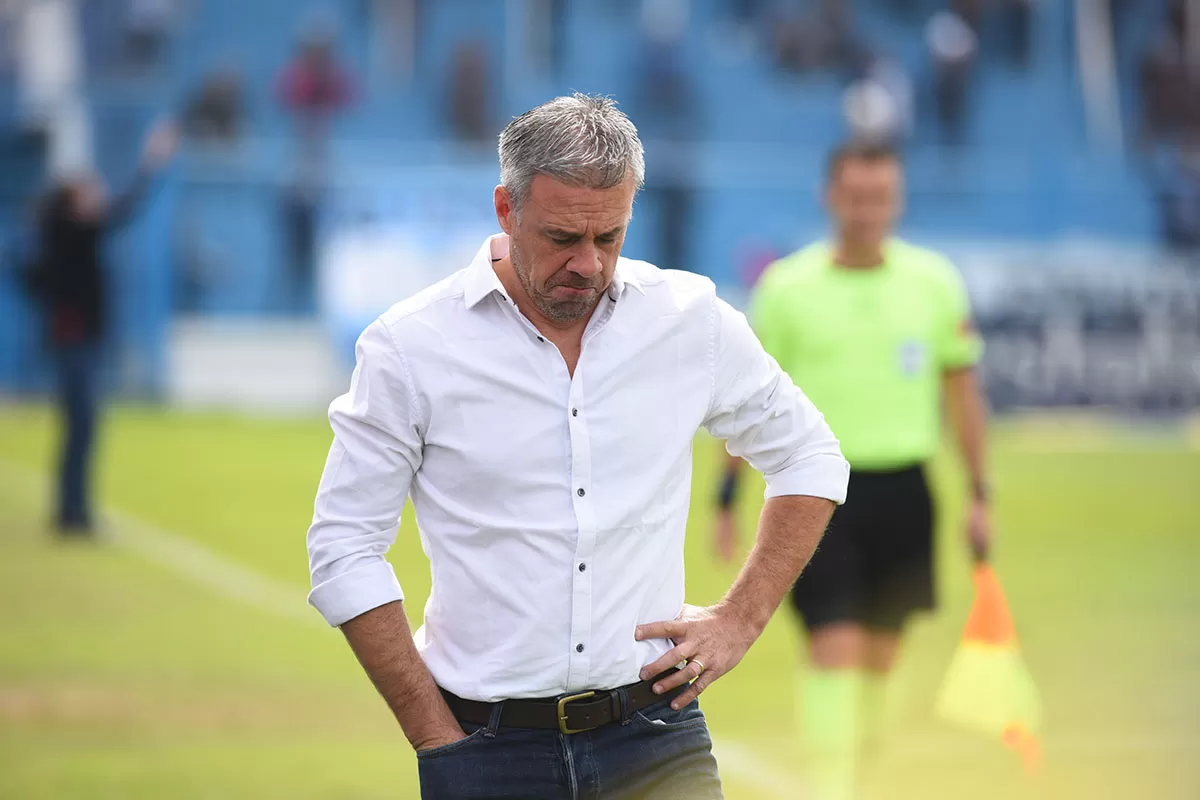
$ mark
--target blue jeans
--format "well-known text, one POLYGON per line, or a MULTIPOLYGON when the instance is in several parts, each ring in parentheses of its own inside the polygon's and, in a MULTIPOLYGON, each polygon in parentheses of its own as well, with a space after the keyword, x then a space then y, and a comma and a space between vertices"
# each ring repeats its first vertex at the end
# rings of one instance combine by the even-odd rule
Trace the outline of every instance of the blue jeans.
POLYGON ((99 348, 92 344, 83 343, 60 346, 54 350, 58 375, 58 397, 63 429, 60 449, 57 523, 62 528, 88 527, 93 523, 90 499, 90 467, 95 433, 99 395, 99 348))
POLYGON ((462 724, 467 737, 451 744, 417 753, 421 793, 423 800, 626 800, 666 800, 670 798, 709 800, 722 798, 721 784, 704 716, 697 701, 676 712, 665 700, 594 730, 566 735, 554 730, 498 727, 498 712, 489 725, 462 724))

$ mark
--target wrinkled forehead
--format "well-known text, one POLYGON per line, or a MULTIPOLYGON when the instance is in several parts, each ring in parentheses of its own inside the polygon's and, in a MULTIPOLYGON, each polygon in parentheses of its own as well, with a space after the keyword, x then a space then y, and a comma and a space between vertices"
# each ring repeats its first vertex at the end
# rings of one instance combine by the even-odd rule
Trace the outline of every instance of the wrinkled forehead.
POLYGON ((632 178, 616 186, 603 189, 566 184, 546 175, 538 175, 533 179, 525 205, 527 210, 533 212, 539 224, 563 227, 568 229, 587 228, 606 231, 628 224, 631 216, 636 187, 632 178))

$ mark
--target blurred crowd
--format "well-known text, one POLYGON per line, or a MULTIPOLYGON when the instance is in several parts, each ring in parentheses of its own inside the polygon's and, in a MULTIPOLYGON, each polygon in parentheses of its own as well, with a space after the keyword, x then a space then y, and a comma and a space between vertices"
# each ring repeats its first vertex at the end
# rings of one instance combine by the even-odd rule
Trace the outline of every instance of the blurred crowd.
MULTIPOLYGON (((1142 106, 1140 144, 1152 157, 1164 238, 1173 246, 1189 249, 1200 247, 1200 21, 1190 21, 1187 0, 1171 0, 1162 29, 1141 60, 1139 79, 1142 106)), ((1117 1, 1119 9, 1135 0, 1117 1)))
POLYGON ((845 0, 819 0, 813 3, 775 4, 757 0, 733 0, 731 9, 738 22, 750 30, 762 25, 769 33, 769 45, 777 68, 785 73, 834 72, 844 76, 848 84, 843 102, 848 126, 861 137, 901 143, 913 134, 918 115, 935 125, 942 144, 954 146, 965 142, 973 71, 983 41, 1017 69, 1028 65, 1032 51, 1035 0, 954 0, 932 5, 915 0, 890 0, 884 3, 901 20, 924 23, 927 69, 915 76, 888 48, 870 41, 858 28, 852 3, 845 0))
MULTIPOLYGON (((695 263, 690 249, 696 224, 698 144, 709 141, 713 110, 701 86, 707 60, 720 55, 761 65, 772 81, 795 82, 799 96, 811 85, 837 85, 844 128, 858 138, 904 146, 929 144, 938 154, 959 154, 979 143, 974 114, 980 103, 983 69, 1008 69, 1019 80, 1038 60, 1038 18, 1047 0, 725 0, 702 12, 689 0, 615 0, 604 9, 628 27, 631 82, 613 86, 649 141, 670 144, 650 160, 645 204, 654 222, 654 260, 671 266, 695 263), (862 23, 867 15, 887 14, 895 24, 884 37, 862 23), (899 29, 922 33, 918 48, 896 39, 899 29)), ((505 115, 502 100, 513 51, 503 38, 463 32, 445 53, 426 53, 433 0, 344 0, 312 13, 304 26, 273 32, 274 38, 291 40, 291 53, 275 62, 268 92, 262 89, 261 67, 249 70, 239 57, 215 48, 172 105, 188 149, 197 153, 237 152, 246 142, 269 136, 261 121, 275 113, 288 117, 295 147, 276 194, 292 297, 282 306, 294 313, 311 313, 319 219, 330 182, 331 142, 340 123, 390 84, 375 80, 377 70, 431 98, 441 132, 464 150, 490 148, 505 115), (372 55, 348 59, 342 27, 370 31, 372 55)), ((1161 30, 1141 57, 1135 80, 1137 141, 1148 157, 1165 242, 1184 250, 1200 246, 1200 42, 1190 42, 1185 0, 1162 0, 1170 4, 1161 30)), ((90 0, 77 4, 88 79, 146 80, 178 68, 173 58, 202 5, 200 0, 90 0)), ((564 0, 524 0, 523 58, 552 85, 556 75, 568 74, 566 41, 567 19, 579 9, 564 0)), ((0 1, 0 75, 12 75, 20 61, 19 0, 0 1)), ((1120 31, 1142 0, 1106 0, 1112 29, 1120 31)), ((184 308, 201 307, 199 287, 180 302, 184 308)), ((180 282, 198 287, 202 278, 180 282)))
MULTIPOLYGON (((838 74, 848 85, 843 102, 848 126, 861 135, 901 142, 913 134, 920 120, 949 145, 966 143, 976 61, 982 52, 994 52, 1018 70, 1032 59, 1037 0, 879 0, 900 19, 924 24, 927 65, 918 71, 861 31, 851 0, 726 0, 724 18, 730 44, 767 57, 782 75, 838 74)), ((624 0, 616 5, 633 12, 631 31, 645 53, 643 110, 676 120, 673 126, 681 137, 694 128, 684 51, 692 45, 691 0, 624 0)), ((89 46, 110 69, 145 71, 161 66, 171 40, 187 22, 189 0, 91 0, 83 8, 89 46)), ((499 42, 470 38, 462 40, 446 62, 443 76, 420 76, 441 86, 446 131, 465 142, 488 142, 501 124, 492 96, 499 85, 493 59, 499 42)), ((353 98, 352 82, 338 64, 336 26, 327 22, 304 33, 277 96, 308 128, 321 127, 353 98)), ((188 136, 212 144, 230 144, 246 132, 244 80, 235 63, 216 63, 185 103, 188 136)), ((355 0, 338 6, 340 12, 364 15, 383 41, 389 71, 412 73, 419 59, 420 31, 430 0, 355 0)), ((1182 43, 1167 38, 1147 59, 1142 80, 1147 107, 1147 130, 1175 126, 1183 112, 1171 98, 1188 88, 1175 79, 1182 43)), ((527 15, 540 19, 545 41, 528 41, 528 48, 551 71, 561 65, 563 24, 569 5, 563 0, 528 0, 527 15)), ((1110 0, 1116 12, 1134 0, 1110 0)))

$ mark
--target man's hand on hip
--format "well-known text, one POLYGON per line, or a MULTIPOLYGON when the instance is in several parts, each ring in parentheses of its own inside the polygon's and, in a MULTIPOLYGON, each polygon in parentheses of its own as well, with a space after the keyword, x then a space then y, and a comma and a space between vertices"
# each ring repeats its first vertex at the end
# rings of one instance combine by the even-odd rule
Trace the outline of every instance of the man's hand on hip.
POLYGON ((658 682, 654 688, 657 693, 665 693, 691 680, 691 686, 672 701, 672 708, 679 709, 689 704, 717 679, 730 671, 738 664, 757 637, 753 627, 730 606, 722 604, 709 607, 686 606, 675 620, 650 623, 638 626, 634 636, 636 640, 671 639, 675 646, 656 661, 641 669, 641 679, 646 680, 686 661, 686 666, 658 682))

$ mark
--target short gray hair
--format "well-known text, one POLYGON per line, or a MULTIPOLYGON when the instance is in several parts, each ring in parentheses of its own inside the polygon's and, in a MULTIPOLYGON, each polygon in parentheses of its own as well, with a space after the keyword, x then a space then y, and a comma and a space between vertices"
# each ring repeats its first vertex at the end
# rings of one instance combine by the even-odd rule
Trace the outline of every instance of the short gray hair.
POLYGON ((513 119, 499 136, 500 179, 518 208, 527 196, 534 176, 545 175, 568 185, 602 189, 612 188, 632 177, 638 190, 643 186, 645 167, 643 147, 635 126, 610 97, 574 93, 570 96, 558 97, 513 119))

